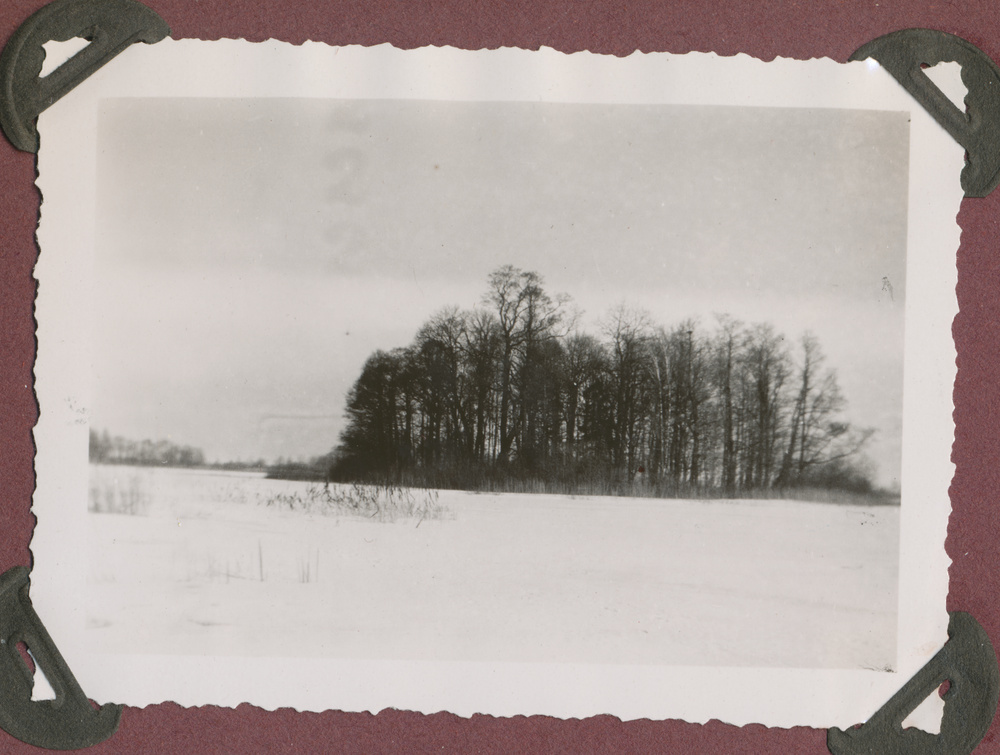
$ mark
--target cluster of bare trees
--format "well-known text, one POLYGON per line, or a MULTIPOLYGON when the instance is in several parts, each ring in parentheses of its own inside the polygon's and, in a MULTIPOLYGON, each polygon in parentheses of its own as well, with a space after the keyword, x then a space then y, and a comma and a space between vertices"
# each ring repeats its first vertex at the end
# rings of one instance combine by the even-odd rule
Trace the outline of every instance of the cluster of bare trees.
POLYGON ((669 329, 655 325, 648 315, 620 304, 602 320, 600 337, 579 332, 566 309, 567 297, 548 295, 538 274, 506 265, 492 272, 480 306, 470 311, 445 307, 421 327, 410 347, 372 353, 347 398, 348 425, 334 454, 334 479, 393 479, 446 487, 477 487, 487 480, 530 480, 559 485, 553 489, 608 492, 639 480, 666 495, 709 489, 730 491, 804 485, 870 489, 870 483, 854 462, 871 433, 855 430, 841 419, 845 403, 832 370, 826 369, 818 340, 807 334, 792 346, 768 324, 747 325, 721 316, 710 331, 691 319, 669 329))
POLYGON ((205 457, 201 450, 193 447, 175 444, 165 440, 152 441, 148 439, 137 441, 118 436, 111 436, 106 430, 101 432, 91 429, 89 437, 89 459, 91 463, 119 464, 146 466, 197 467, 205 465, 205 457))

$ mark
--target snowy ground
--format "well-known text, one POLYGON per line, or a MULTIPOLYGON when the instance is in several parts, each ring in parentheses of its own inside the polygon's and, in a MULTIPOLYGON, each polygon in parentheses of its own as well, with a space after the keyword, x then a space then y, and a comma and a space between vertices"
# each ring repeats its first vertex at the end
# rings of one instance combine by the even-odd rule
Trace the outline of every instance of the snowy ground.
POLYGON ((92 492, 100 502, 110 486, 126 492, 133 514, 89 513, 90 558, 87 579, 87 640, 95 650, 111 652, 313 656, 374 659, 520 661, 853 668, 885 669, 895 664, 899 510, 785 501, 696 501, 441 492, 439 502, 451 512, 444 518, 388 522, 276 509, 259 503, 270 496, 301 493, 308 485, 243 475, 184 470, 92 467, 92 492))

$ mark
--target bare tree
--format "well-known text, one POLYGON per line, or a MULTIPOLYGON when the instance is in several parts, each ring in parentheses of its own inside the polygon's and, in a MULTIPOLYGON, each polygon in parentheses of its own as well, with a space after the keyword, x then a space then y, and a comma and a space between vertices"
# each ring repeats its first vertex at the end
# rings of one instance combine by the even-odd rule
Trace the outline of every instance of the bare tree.
POLYGON ((563 374, 565 382, 566 405, 565 409, 566 441, 572 452, 577 440, 581 422, 581 405, 584 401, 588 387, 600 372, 605 358, 602 347, 595 337, 581 333, 575 333, 565 341, 563 374))
POLYGON ((488 279, 488 290, 483 299, 496 316, 501 349, 500 369, 499 456, 502 460, 508 460, 517 432, 527 424, 528 408, 521 402, 514 407, 515 388, 523 385, 530 375, 532 347, 540 341, 555 336, 555 329, 562 321, 562 307, 568 298, 560 296, 554 300, 544 291, 542 278, 536 272, 524 271, 511 265, 505 265, 491 272, 488 279))
POLYGON ((652 333, 652 322, 647 312, 631 308, 622 303, 611 309, 602 324, 602 330, 609 340, 609 355, 614 394, 614 412, 612 440, 612 461, 616 469, 623 471, 631 478, 638 469, 638 453, 646 402, 649 398, 646 367, 650 354, 650 341, 652 333))
POLYGON ((473 447, 473 456, 480 463, 486 459, 489 433, 491 429, 496 377, 502 348, 498 320, 492 313, 478 308, 468 315, 464 346, 464 352, 468 377, 468 400, 470 407, 468 413, 474 416, 475 428, 473 447))
POLYGON ((776 484, 787 485, 806 482, 818 467, 855 455, 862 449, 872 435, 872 431, 858 431, 839 418, 846 404, 841 392, 833 369, 822 370, 825 358, 817 338, 807 331, 800 339, 800 361, 798 365, 798 389, 792 409, 787 445, 776 484))
POLYGON ((722 455, 721 466, 721 482, 724 489, 730 493, 735 490, 737 478, 737 459, 735 435, 736 425, 733 395, 734 372, 740 359, 744 340, 742 323, 727 315, 717 316, 718 328, 714 348, 714 364, 713 375, 720 402, 722 455))
POLYGON ((775 333, 771 324, 757 324, 750 329, 743 363, 742 410, 744 426, 744 443, 743 486, 769 488, 773 480, 776 448, 782 431, 781 418, 784 407, 784 387, 789 374, 788 360, 782 337, 775 333))
POLYGON ((464 386, 463 351, 468 325, 468 315, 456 307, 450 306, 439 310, 418 331, 415 342, 415 350, 423 357, 425 380, 425 400, 433 417, 431 428, 435 445, 434 453, 446 452, 451 458, 469 447, 470 428, 461 396, 464 386))

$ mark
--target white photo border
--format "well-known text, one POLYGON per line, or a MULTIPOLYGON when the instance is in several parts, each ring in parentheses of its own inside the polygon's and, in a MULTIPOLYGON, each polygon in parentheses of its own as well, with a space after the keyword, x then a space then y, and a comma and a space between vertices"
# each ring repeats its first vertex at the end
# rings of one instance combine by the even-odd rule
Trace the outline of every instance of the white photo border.
POLYGON ((964 152, 896 82, 872 60, 842 65, 829 60, 763 62, 744 56, 634 54, 626 58, 511 49, 471 52, 451 48, 331 47, 319 43, 167 41, 133 47, 40 117, 39 185, 43 199, 39 232, 36 391, 41 410, 37 428, 33 602, 81 685, 94 699, 140 706, 172 700, 184 706, 253 704, 269 709, 376 711, 389 707, 432 713, 445 709, 461 716, 540 714, 566 718, 610 714, 626 719, 720 720, 738 725, 845 727, 864 720, 935 654, 947 638, 948 561, 944 548, 950 504, 953 391, 956 368, 951 326, 957 310, 955 257, 961 232, 955 221, 962 195, 959 178, 964 152), (85 538, 89 388, 82 379, 89 371, 87 312, 95 227, 97 102, 106 97, 385 98, 803 107, 908 111, 911 115, 904 397, 904 422, 897 674, 871 671, 492 663, 365 662, 330 659, 208 657, 190 656, 135 656, 89 653, 84 632, 85 538))

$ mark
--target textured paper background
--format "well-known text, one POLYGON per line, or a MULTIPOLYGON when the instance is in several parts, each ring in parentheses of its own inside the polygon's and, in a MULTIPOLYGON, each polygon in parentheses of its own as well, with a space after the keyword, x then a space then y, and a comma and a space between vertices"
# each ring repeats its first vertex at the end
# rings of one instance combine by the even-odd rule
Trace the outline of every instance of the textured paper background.
MULTIPOLYGON (((529 3, 494 6, 457 3, 370 4, 364 7, 298 2, 270 5, 185 2, 148 3, 170 23, 175 37, 320 40, 333 44, 389 42, 401 47, 447 44, 467 48, 513 46, 626 54, 634 50, 743 52, 766 60, 778 55, 796 58, 828 56, 841 61, 864 42, 895 29, 919 26, 938 28, 963 36, 995 58, 1000 56, 1000 21, 985 3, 957 7, 935 3, 888 4, 824 2, 790 7, 775 2, 744 8, 740 2, 658 8, 656 4, 591 4, 581 9, 569 3, 529 3)), ((98 749, 109 752, 163 752, 420 751, 544 752, 561 751, 653 752, 683 748, 697 752, 823 752, 825 732, 814 730, 766 730, 761 727, 698 726, 674 722, 618 722, 610 717, 566 722, 540 718, 501 720, 478 717, 466 721, 444 714, 429 717, 393 712, 371 715, 267 713, 245 706, 233 711, 210 709, 184 710, 166 704, 143 710, 126 709, 121 732, 98 749)), ((993 581, 997 518, 990 504, 998 482, 992 406, 997 399, 996 328, 1000 306, 995 255, 999 199, 965 201, 959 219, 964 231, 959 257, 959 316, 955 324, 959 371, 956 393, 956 480, 952 492, 954 511, 947 546, 953 562, 948 609, 972 612, 997 642, 1000 618, 993 581)), ((38 209, 32 156, 18 154, 6 142, 0 148, 0 179, 3 183, 2 265, 2 339, 0 391, 3 396, 1 466, 4 493, 0 511, 0 569, 31 562, 28 547, 33 521, 28 508, 33 481, 31 429, 38 413, 31 394, 34 231, 38 209)), ((0 10, 0 38, 5 39, 40 3, 14 1, 0 10)), ((30 752, 3 734, 5 750, 30 752)), ((990 732, 980 752, 996 751, 990 732)))

